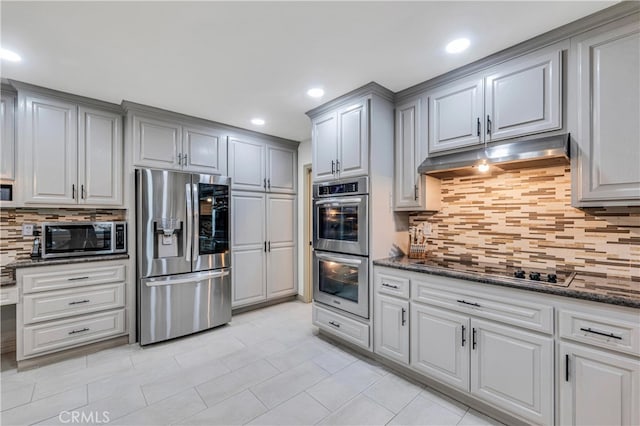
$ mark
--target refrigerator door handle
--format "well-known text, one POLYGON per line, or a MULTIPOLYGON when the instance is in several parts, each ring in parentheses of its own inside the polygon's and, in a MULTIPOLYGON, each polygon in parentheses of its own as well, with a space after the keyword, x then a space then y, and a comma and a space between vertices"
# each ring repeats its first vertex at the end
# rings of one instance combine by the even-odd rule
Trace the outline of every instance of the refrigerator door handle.
MULTIPOLYGON (((199 215, 200 207, 199 203, 200 203, 198 192, 198 183, 192 183, 191 185, 193 206, 192 219, 192 227, 190 231, 190 238, 192 238, 193 249, 193 260, 197 262, 199 255, 200 257, 199 244, 200 220, 199 215)), ((196 265, 192 265, 192 269, 193 267, 196 265)))
POLYGON ((145 282, 146 287, 154 287, 170 285, 187 284, 196 282, 200 280, 220 278, 227 276, 231 273, 228 269, 227 270, 215 271, 196 275, 189 278, 175 279, 170 278, 156 281, 150 280, 145 282))
POLYGON ((186 240, 185 260, 190 262, 191 260, 192 241, 193 223, 193 209, 192 192, 191 183, 187 183, 186 185, 186 211, 187 209, 186 227, 183 238, 187 239, 186 240))

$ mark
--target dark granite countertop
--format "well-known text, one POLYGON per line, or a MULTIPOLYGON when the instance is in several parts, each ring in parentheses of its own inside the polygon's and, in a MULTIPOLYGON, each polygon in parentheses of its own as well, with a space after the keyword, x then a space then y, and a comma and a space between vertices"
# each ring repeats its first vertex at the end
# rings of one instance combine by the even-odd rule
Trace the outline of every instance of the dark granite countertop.
POLYGON ((568 286, 501 276, 481 265, 466 265, 461 269, 456 269, 456 263, 448 267, 441 262, 432 262, 428 260, 410 259, 406 257, 373 260, 374 265, 389 267, 398 269, 467 280, 487 284, 496 285, 593 301, 636 308, 640 308, 640 282, 629 278, 604 276, 580 272, 576 273, 568 286))
POLYGON ((44 259, 40 258, 20 260, 10 263, 4 266, 3 269, 13 269, 29 267, 47 266, 56 265, 61 265, 81 263, 101 261, 105 261, 125 259, 129 258, 129 254, 115 254, 111 255, 87 256, 63 258, 51 259, 44 259))

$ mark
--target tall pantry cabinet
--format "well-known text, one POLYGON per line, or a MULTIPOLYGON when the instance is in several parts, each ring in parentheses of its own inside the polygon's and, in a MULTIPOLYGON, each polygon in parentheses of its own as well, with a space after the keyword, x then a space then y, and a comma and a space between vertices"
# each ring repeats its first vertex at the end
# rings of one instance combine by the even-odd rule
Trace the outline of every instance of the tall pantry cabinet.
POLYGON ((297 294, 297 248, 296 244, 297 224, 297 143, 286 141, 275 141, 237 135, 229 138, 229 174, 231 178, 232 196, 231 206, 232 266, 234 271, 232 275, 232 304, 233 308, 246 306, 297 294))

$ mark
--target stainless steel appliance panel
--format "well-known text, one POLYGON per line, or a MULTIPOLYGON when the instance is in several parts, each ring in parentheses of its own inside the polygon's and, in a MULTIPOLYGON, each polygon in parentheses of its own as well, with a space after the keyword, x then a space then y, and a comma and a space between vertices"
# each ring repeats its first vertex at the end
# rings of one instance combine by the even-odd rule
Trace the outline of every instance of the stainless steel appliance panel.
POLYGON ((144 345, 189 334, 227 323, 231 320, 231 291, 230 268, 217 270, 155 278, 141 279, 140 283, 139 306, 140 320, 145 326, 140 328, 140 344, 144 345))
POLYGON ((187 214, 187 206, 192 197, 191 174, 159 170, 144 169, 136 171, 137 185, 137 216, 138 260, 140 277, 148 277, 192 272, 191 247, 193 240, 191 236, 192 216, 187 214))
POLYGON ((126 235, 127 229, 126 222, 46 222, 41 224, 42 232, 42 258, 55 258, 127 253, 126 235))
POLYGON ((313 251, 313 293, 314 301, 340 309, 365 318, 369 318, 369 266, 367 257, 347 255, 336 253, 313 251))
POLYGON ((193 174, 192 178, 193 222, 193 250, 192 271, 201 271, 229 267, 230 263, 230 218, 229 214, 230 196, 230 177, 193 174))
POLYGON ((356 196, 345 196, 316 199, 313 203, 313 249, 368 256, 368 195, 358 195, 356 196))

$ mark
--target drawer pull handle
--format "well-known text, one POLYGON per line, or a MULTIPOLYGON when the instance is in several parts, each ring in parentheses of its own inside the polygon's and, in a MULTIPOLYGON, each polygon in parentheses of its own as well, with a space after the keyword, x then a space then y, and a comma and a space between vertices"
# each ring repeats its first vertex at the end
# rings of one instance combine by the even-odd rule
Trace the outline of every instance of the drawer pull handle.
POLYGON ((458 303, 460 303, 472 306, 478 307, 482 306, 480 304, 476 303, 466 302, 468 301, 462 300, 457 300, 458 303))
POLYGON ((77 330, 73 330, 68 333, 70 335, 71 335, 87 331, 91 330, 90 329, 85 327, 85 328, 77 330))
POLYGON ((84 276, 82 277, 76 277, 68 278, 68 281, 73 281, 89 279, 89 276, 84 276))
POLYGON ((89 298, 84 300, 70 302, 67 304, 72 305, 81 304, 90 302, 89 298))
POLYGON ((340 328, 340 324, 336 322, 332 321, 329 321, 329 325, 331 325, 337 328, 340 328))
POLYGON ((602 332, 595 330, 590 329, 592 328, 580 328, 580 330, 586 332, 595 334, 620 340, 622 340, 622 336, 618 336, 612 333, 608 333, 602 332))
POLYGON ((390 284, 383 282, 382 285, 384 287, 392 288, 395 289, 399 289, 399 286, 390 284))

